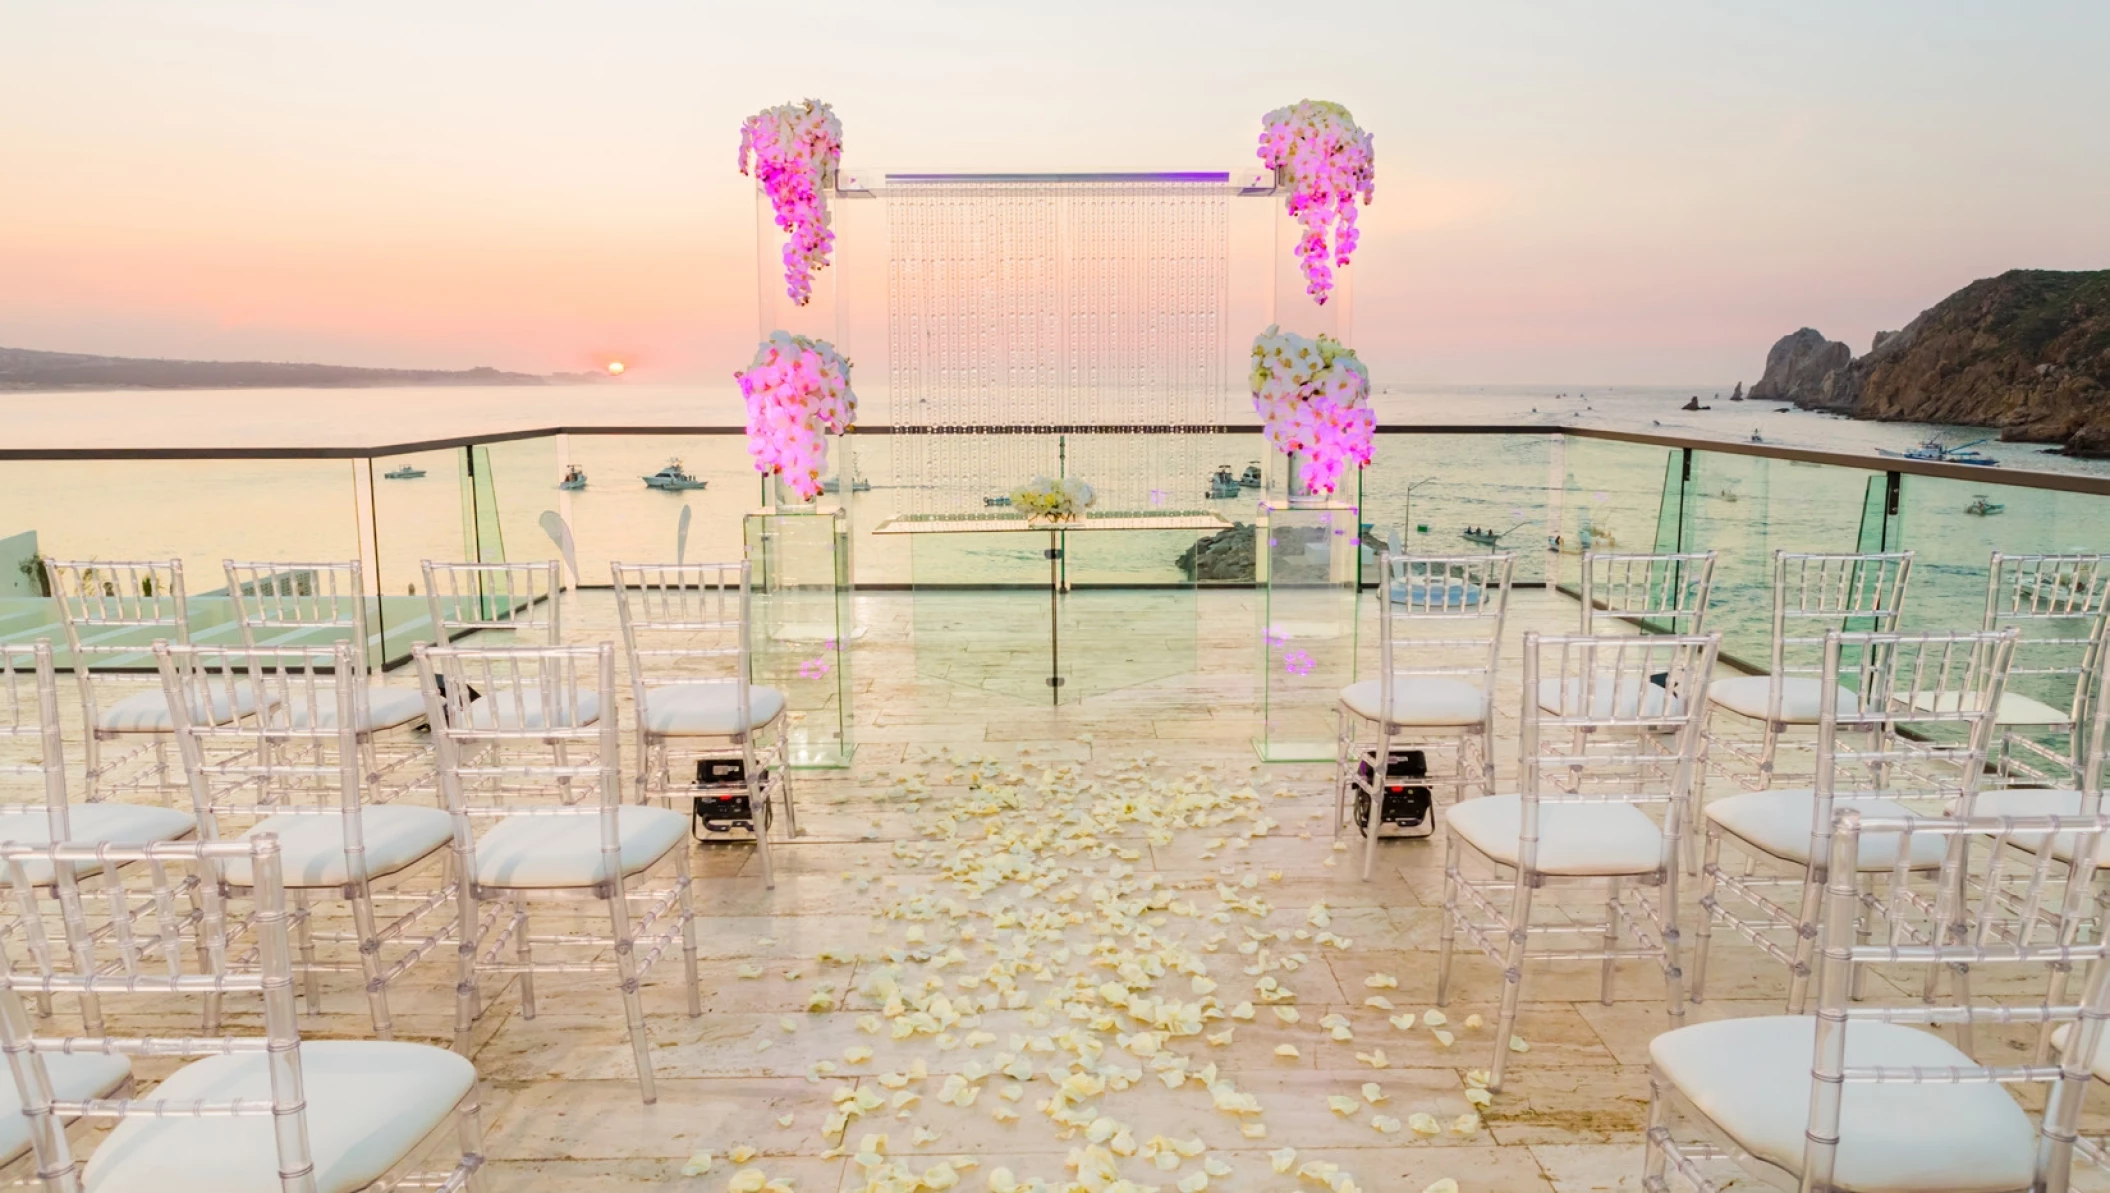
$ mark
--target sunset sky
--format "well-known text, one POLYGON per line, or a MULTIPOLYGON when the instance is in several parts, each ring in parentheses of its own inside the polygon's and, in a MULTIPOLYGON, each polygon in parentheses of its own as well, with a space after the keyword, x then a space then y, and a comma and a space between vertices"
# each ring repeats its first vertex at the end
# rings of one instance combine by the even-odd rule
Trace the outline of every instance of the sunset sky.
POLYGON ((1249 163, 1261 113, 1306 96, 1342 101, 1376 137, 1378 189, 1355 272, 1358 345, 1380 382, 1715 383, 1754 379, 1771 340, 1806 323, 1857 348, 1972 279, 2013 267, 2110 268, 2110 4, 2101 3, 1345 3, 903 3, 316 3, 12 1, 0 6, 0 346, 121 354, 547 371, 629 360, 634 378, 721 380, 753 350, 755 252, 752 186, 734 170, 739 120, 762 106, 810 95, 832 101, 846 126, 846 162, 902 170, 1212 169, 1249 163))

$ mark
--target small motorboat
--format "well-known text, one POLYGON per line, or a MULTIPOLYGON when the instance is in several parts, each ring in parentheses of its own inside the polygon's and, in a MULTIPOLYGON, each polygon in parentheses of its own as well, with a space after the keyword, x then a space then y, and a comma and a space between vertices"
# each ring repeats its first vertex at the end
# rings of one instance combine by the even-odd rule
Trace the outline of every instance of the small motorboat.
POLYGON ((427 476, 426 470, 406 464, 383 474, 385 479, 419 479, 427 476))
POLYGON ((1228 464, 1222 464, 1210 479, 1208 485, 1208 498, 1213 499, 1235 498, 1241 495, 1241 485, 1228 464))
POLYGON ((985 496, 983 500, 985 507, 1008 507, 1012 505, 1012 498, 1006 494, 996 496, 985 496))
MULTIPOLYGON (((872 486, 869 480, 860 474, 852 477, 851 492, 865 492, 870 490, 872 486)), ((821 487, 823 492, 836 493, 841 492, 841 481, 839 476, 824 479, 821 487)))
POLYGON ((1749 442, 1756 444, 1760 444, 1764 442, 1759 429, 1755 428, 1750 436, 1749 442))
POLYGON ((1881 456, 1929 462, 1993 467, 1999 465, 1997 460, 1973 449, 1977 445, 1991 440, 1982 439, 1955 446, 1946 445, 1935 439, 1929 439, 1904 452, 1896 452, 1879 448, 1875 451, 1881 456))
POLYGON ((2004 503, 1991 503, 1985 495, 1975 495, 1973 501, 1965 507, 1964 512, 1969 515, 1980 516, 1991 516, 2003 513, 2005 508, 2004 503))
POLYGON ((1734 490, 1723 488, 1714 493, 1713 497, 1718 500, 1729 503, 1735 503, 1740 501, 1740 497, 1734 490))
POLYGON ((1250 489, 1257 489, 1263 486, 1263 475, 1258 461, 1249 464, 1240 476, 1238 482, 1241 488, 1250 489))
POLYGON ((1491 547, 1499 545, 1501 534, 1486 528, 1468 527, 1462 532, 1462 537, 1471 542, 1482 545, 1491 547))
POLYGON ((559 489, 567 491, 581 491, 587 488, 588 481, 587 474, 576 464, 569 466, 564 476, 560 482, 559 489))
POLYGON ((648 487, 663 491, 681 491, 700 490, 706 488, 708 482, 691 475, 678 457, 669 460, 668 464, 656 473, 642 478, 648 487))

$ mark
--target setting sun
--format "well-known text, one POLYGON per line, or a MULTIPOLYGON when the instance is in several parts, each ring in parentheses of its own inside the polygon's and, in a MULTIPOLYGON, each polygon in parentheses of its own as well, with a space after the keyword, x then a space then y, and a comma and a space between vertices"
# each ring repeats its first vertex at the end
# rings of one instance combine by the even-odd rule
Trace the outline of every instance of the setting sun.
POLYGON ((610 361, 606 367, 607 374, 613 375, 620 375, 624 372, 626 367, 624 363, 620 361, 610 361))

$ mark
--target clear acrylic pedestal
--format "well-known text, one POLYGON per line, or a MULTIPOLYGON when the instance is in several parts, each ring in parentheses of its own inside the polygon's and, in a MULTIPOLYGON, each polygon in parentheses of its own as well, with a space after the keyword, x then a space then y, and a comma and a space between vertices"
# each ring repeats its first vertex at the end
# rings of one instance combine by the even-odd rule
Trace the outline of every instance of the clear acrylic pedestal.
POLYGON ((1360 530, 1358 506, 1343 502, 1293 506, 1283 501, 1261 503, 1255 555, 1259 613, 1261 734, 1253 742, 1260 760, 1271 763, 1333 761, 1336 751, 1339 690, 1355 681, 1360 530))
POLYGON ((852 602, 849 519, 841 505, 825 505, 789 511, 764 506, 744 518, 744 538, 753 592, 752 681, 784 691, 788 706, 786 736, 789 765, 803 769, 845 768, 854 756, 850 646, 856 635, 852 602))

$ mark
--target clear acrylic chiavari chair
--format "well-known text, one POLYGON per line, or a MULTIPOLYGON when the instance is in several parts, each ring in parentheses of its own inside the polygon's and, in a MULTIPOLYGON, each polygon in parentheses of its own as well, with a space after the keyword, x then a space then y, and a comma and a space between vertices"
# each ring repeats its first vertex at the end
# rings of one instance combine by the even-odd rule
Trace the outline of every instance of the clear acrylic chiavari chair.
MULTIPOLYGON (((165 803, 174 790, 176 773, 169 756, 173 723, 149 650, 155 640, 191 641, 190 614, 181 559, 164 561, 45 561, 50 588, 59 611, 83 713, 85 799, 94 804, 114 792, 152 788, 165 803)), ((229 705, 197 710, 200 718, 231 721, 254 713, 257 694, 244 688, 233 693, 229 705)))
MULTIPOLYGON (((334 715, 336 710, 356 706, 365 674, 351 641, 297 647, 183 646, 157 642, 154 652, 177 719, 177 736, 201 838, 208 841, 273 834, 279 842, 284 882, 293 900, 291 927, 297 948, 295 967, 309 1015, 320 1014, 323 974, 358 973, 377 1037, 391 1039, 394 1025, 387 990, 411 967, 450 939, 455 900, 450 869, 455 822, 439 806, 418 806, 407 791, 391 801, 369 772, 355 720, 334 715), (264 693, 263 710, 244 722, 226 724, 189 720, 182 709, 207 705, 238 684, 264 693), (339 903, 351 924, 324 914, 339 903)), ((255 881, 239 858, 221 868, 218 879, 232 891, 247 891, 255 881)))
POLYGON ((2109 820, 2101 816, 2025 818, 1922 816, 1841 803, 1823 834, 1828 851, 1817 957, 1817 1014, 1733 1018, 1666 1031, 1651 1041, 1651 1097, 1642 1188, 1657 1193, 1679 1186, 1709 1191, 1749 1185, 1726 1174, 1755 1174, 1771 1187, 1925 1193, 2064 1192, 2069 1186, 2083 1097, 2110 1008, 2110 971, 2103 934, 2076 932, 2109 820), (2053 855, 2014 848, 2018 838, 2065 837, 2083 863, 2071 877, 2053 855), (2070 1045, 2062 1061, 2031 1057, 2014 1033, 2053 1035, 2070 1045), (2035 1123, 2009 1088, 2042 1086, 2042 1113, 2035 1123), (2051 978, 2068 970, 2083 975, 2075 998, 2052 988, 2051 978), (1950 997, 1933 997, 1934 983, 1951 976, 1950 997), (1893 859, 1886 869, 1866 865, 1871 852, 1893 859), (1939 859, 1931 869, 1913 865, 1917 856, 1939 859), (1881 989, 1915 990, 1901 997, 1883 997, 1881 989), (2004 1000, 1984 996, 1994 989, 2016 992, 2004 1000))
POLYGON ((1677 843, 1690 803, 1704 690, 1719 647, 1719 635, 1639 635, 1548 637, 1525 634, 1519 792, 1460 799, 1444 815, 1448 838, 1436 1001, 1448 1001, 1454 939, 1459 932, 1502 970, 1504 982, 1489 1089, 1500 1089, 1527 964, 1547 960, 1600 960, 1602 999, 1610 1004, 1616 963, 1622 959, 1651 960, 1663 971, 1672 1022, 1682 1017, 1684 999, 1679 952, 1677 843), (1534 914, 1542 890, 1560 887, 1602 888, 1604 919, 1594 924, 1577 917, 1573 903, 1559 902, 1534 914), (1543 677, 1571 684, 1573 712, 1547 710, 1529 695, 1543 677), (1562 948, 1558 937, 1583 938, 1562 948))
POLYGON ((293 1003, 293 971, 277 838, 267 834, 236 842, 175 842, 141 847, 0 845, 26 924, 63 924, 64 940, 53 943, 38 932, 6 941, 6 975, 0 987, 0 1030, 39 1176, 48 1191, 114 1193, 282 1193, 375 1188, 479 1189, 482 1154, 475 1067, 446 1049, 408 1042, 301 1040, 293 1003), (127 1001, 143 1017, 192 999, 262 1010, 263 1035, 121 1036, 107 1026, 114 1004, 127 1001), (79 1001, 88 1030, 65 1036, 39 1034, 23 1003, 24 994, 79 1001), (139 1057, 192 1059, 142 1096, 115 1097, 139 1057), (214 876, 237 865, 251 873, 254 912, 233 911, 214 876), (115 1123, 82 1166, 63 1125, 78 1118, 115 1123), (451 1132, 459 1156, 433 1174, 409 1171, 443 1146, 451 1132), (49 901, 25 875, 32 866, 58 871, 57 895, 49 901), (54 967, 25 960, 36 950, 64 950, 68 964, 54 967), (131 890, 115 876, 121 865, 150 877, 150 886, 131 890), (91 930, 82 911, 91 905, 103 908, 104 922, 91 930), (98 869, 100 879, 76 880, 70 875, 83 864, 98 869))
POLYGON ((347 713, 332 688, 318 712, 326 725, 346 719, 357 734, 376 781, 408 786, 424 780, 427 757, 421 743, 406 739, 407 749, 392 750, 387 758, 379 748, 381 734, 415 726, 424 715, 423 700, 415 689, 375 682, 371 674, 369 602, 360 561, 322 562, 243 562, 227 560, 222 564, 243 642, 250 647, 327 647, 340 641, 350 644, 359 680, 348 689, 352 702, 347 713))
POLYGON ((1995 724, 1999 725, 1998 766, 2007 782, 2064 786, 2082 762, 2083 732, 2095 690, 2088 679, 2098 674, 2110 617, 2110 571, 2100 554, 2011 555, 1995 552, 1990 557, 1983 629, 2016 628, 2020 636, 1995 724))
POLYGON ((1427 777, 1416 781, 1433 789, 1448 788, 1460 798, 1469 787, 1487 794, 1493 786, 1494 686, 1515 556, 1509 553, 1469 556, 1417 556, 1385 552, 1378 562, 1386 599, 1379 601, 1379 676, 1343 687, 1339 699, 1333 831, 1338 838, 1352 819, 1364 829, 1362 876, 1367 881, 1374 874, 1383 786, 1392 759, 1409 751, 1423 752, 1427 777), (1426 760, 1426 750, 1447 749, 1453 754, 1453 775, 1446 780, 1426 760))
MULTIPOLYGON (((553 560, 529 563, 423 563, 430 614, 440 642, 451 642, 472 634, 474 645, 562 645, 560 562, 553 560)), ((471 693, 475 717, 496 716, 501 724, 531 725, 542 703, 537 692, 513 692, 519 702, 505 705, 477 700, 478 693, 471 693)), ((567 707, 575 708, 583 724, 595 723, 602 714, 598 693, 589 690, 571 694, 567 707)))
MULTIPOLYGON (((1983 781, 1993 717, 2017 633, 2011 629, 1996 632, 1870 633, 1829 632, 1825 635, 1813 787, 1746 792, 1708 802, 1700 817, 1706 837, 1692 983, 1694 1000, 1704 999, 1712 934, 1723 925, 1788 970, 1788 1010, 1798 1013, 1805 1006, 1835 813, 1846 807, 1870 818, 1967 807, 1983 781), (1742 867, 1723 863, 1725 844, 1744 856, 1742 867)), ((1874 873, 1931 871, 1942 865, 1935 837, 1918 837, 1919 854, 1898 855, 1909 842, 1871 832, 1861 835, 1860 869, 1874 873)))
POLYGON ((751 638, 753 623, 748 563, 611 564, 635 708, 639 799, 673 800, 681 793, 672 780, 672 748, 678 743, 691 759, 737 759, 741 764, 764 882, 773 889, 774 877, 770 852, 771 809, 780 798, 791 837, 799 834, 785 751, 787 702, 782 690, 751 682, 751 638))
MULTIPOLYGON (((1671 553, 1653 554, 1585 552, 1581 557, 1579 599, 1581 636, 1600 634, 1600 619, 1631 626, 1641 632, 1692 636, 1704 632, 1716 555, 1710 551, 1701 553, 1671 553)), ((1580 710, 1578 684, 1554 675, 1540 679, 1536 695, 1541 709, 1556 712, 1580 710)))
POLYGON ((643 802, 624 804, 618 729, 613 716, 586 721, 581 696, 593 692, 600 708, 614 707, 614 647, 605 643, 595 647, 413 647, 433 726, 441 787, 455 821, 460 975, 457 988, 456 1047, 463 1050, 482 1007, 481 974, 516 976, 523 1018, 536 1017, 537 975, 613 974, 621 996, 643 1099, 654 1103, 656 1091, 639 983, 670 948, 681 953, 687 1014, 701 1015, 687 817, 643 802), (533 902, 564 926, 580 922, 578 931, 533 933, 528 909, 533 902), (527 709, 524 718, 478 715, 478 709, 527 709), (592 913, 573 909, 597 903, 606 929, 591 931, 592 913))

